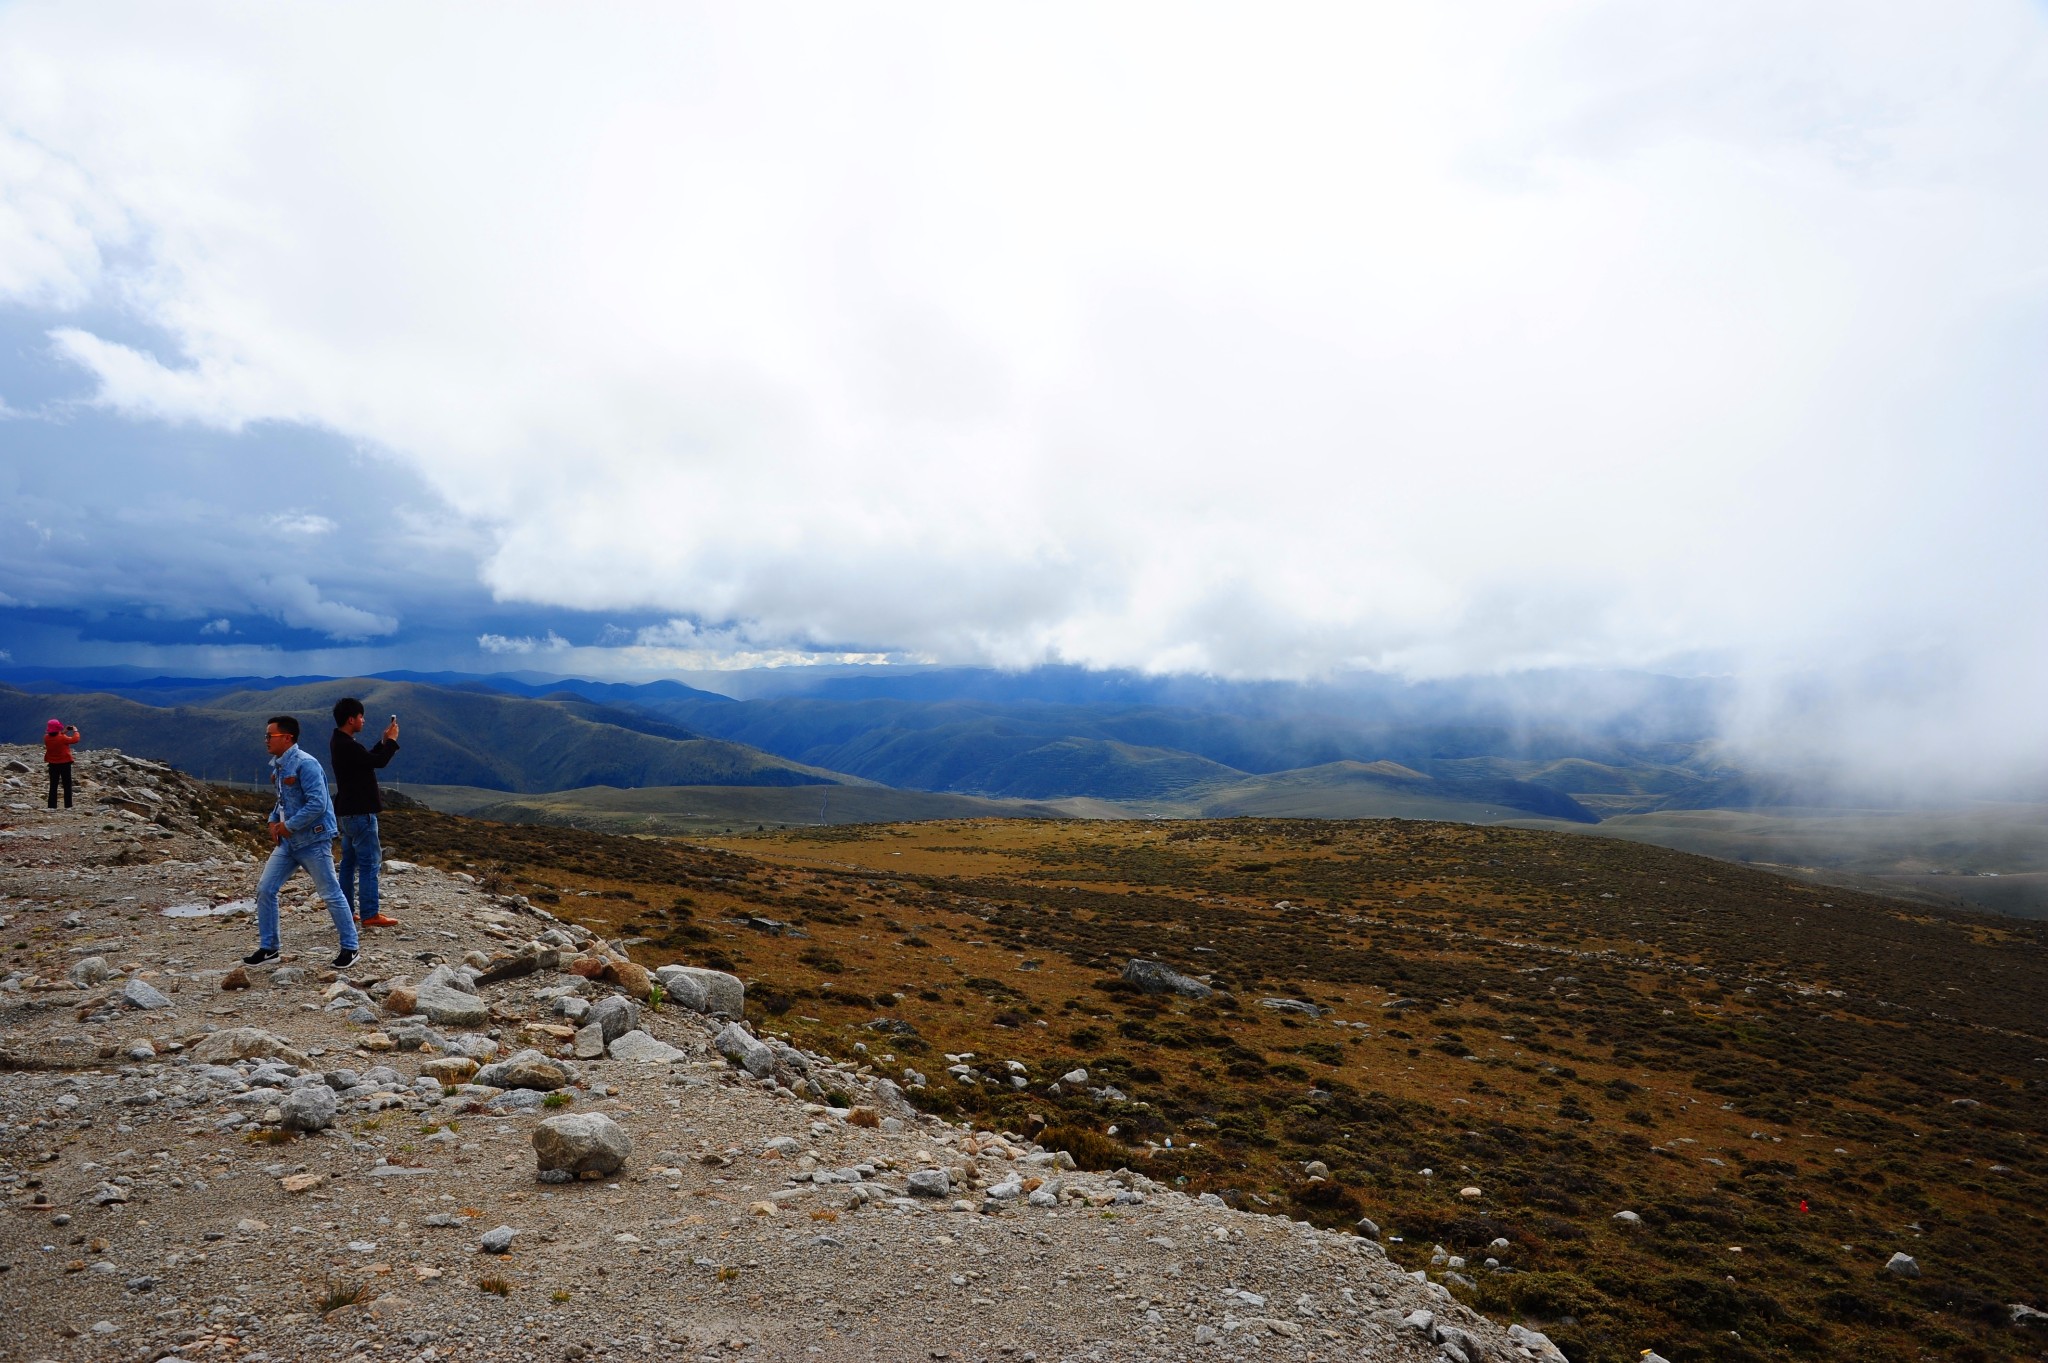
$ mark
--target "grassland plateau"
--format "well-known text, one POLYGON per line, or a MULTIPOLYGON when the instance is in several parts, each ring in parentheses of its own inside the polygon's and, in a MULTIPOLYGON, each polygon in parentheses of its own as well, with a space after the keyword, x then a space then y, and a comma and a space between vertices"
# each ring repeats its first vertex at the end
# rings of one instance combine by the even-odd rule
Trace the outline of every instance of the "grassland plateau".
POLYGON ((386 817, 390 853, 464 870, 633 943, 648 964, 681 956, 742 973, 757 1028, 925 1081, 911 1096, 923 1107, 1066 1147, 1087 1165, 1131 1167, 1243 1207, 1346 1228, 1368 1216, 1396 1258, 1501 1319, 1540 1320, 1576 1363, 1632 1360, 1648 1347, 1673 1360, 2040 1358, 2048 1335, 2014 1303, 2041 1309, 2048 1238, 2040 1144, 2048 1107, 2048 925, 1919 907, 1631 842, 1537 830, 1384 820, 1063 821, 1003 819, 782 829, 692 841, 470 819, 413 807, 386 817), (1118 974, 1135 957, 1206 978, 1208 998, 1143 993, 1118 974), (1918 1277, 1886 1271, 1899 1251, 1917 1260, 1918 1277), (1050 1092, 1044 1080, 1078 1068, 1089 1076, 1050 1092), (1008 1083, 1009 1059, 1029 1066, 1028 1087, 1008 1083))

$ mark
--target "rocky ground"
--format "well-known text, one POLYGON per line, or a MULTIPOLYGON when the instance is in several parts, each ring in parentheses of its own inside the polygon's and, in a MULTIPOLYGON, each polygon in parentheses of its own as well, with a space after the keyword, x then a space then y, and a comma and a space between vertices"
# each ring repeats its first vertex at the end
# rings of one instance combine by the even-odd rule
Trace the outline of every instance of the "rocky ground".
POLYGON ((168 768, 108 752, 81 754, 75 810, 44 811, 39 752, 0 752, 0 1191, 0 1356, 25 1359, 592 1359, 630 1357, 844 1359, 1561 1359, 1539 1334, 1500 1328, 1391 1264, 1374 1242, 1193 1199, 1126 1170, 1089 1174, 1017 1133, 979 1131, 916 1112, 887 1075, 809 1055, 738 1025, 740 981, 682 965, 647 974, 581 927, 457 875, 392 863, 385 896, 401 927, 366 931, 361 962, 345 974, 328 969, 333 930, 303 877, 287 888, 282 963, 244 970, 257 864, 208 792, 168 768))

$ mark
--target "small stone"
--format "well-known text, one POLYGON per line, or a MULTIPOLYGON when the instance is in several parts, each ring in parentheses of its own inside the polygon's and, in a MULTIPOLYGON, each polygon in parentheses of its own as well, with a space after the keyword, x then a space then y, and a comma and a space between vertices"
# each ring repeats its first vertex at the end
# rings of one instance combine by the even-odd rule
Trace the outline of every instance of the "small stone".
POLYGON ((631 1154, 632 1142, 628 1133, 609 1117, 601 1113, 571 1113, 546 1118, 537 1125, 532 1138, 540 1172, 561 1171, 577 1175, 606 1175, 617 1171, 631 1154))
POLYGON ((945 1198, 951 1195, 951 1181, 947 1171, 941 1168, 929 1168, 912 1172, 908 1177, 907 1186, 910 1195, 916 1197, 945 1198))
POLYGON ((1642 1219, 1639 1214, 1631 1210, 1623 1210, 1614 1214, 1611 1219, 1627 1227, 1639 1227, 1642 1223, 1642 1219))
POLYGON ((225 991, 245 990, 251 988, 251 980, 245 968, 238 965, 227 972, 221 979, 220 988, 225 991))
POLYGON ((585 1060, 601 1058, 607 1053, 601 1024, 592 1022, 577 1029, 573 1041, 573 1052, 576 1059, 585 1060))
POLYGON ((1368 1217, 1362 1217, 1354 1224, 1359 1234, 1368 1239, 1377 1241, 1381 1236, 1381 1229, 1377 1223, 1368 1217))
POLYGON ((480 1236, 479 1247, 482 1252, 495 1255, 503 1255, 510 1251, 514 1238, 518 1232, 514 1228, 504 1225, 499 1225, 480 1236))
POLYGON ((301 1194, 323 1186, 328 1181, 326 1175, 317 1173, 301 1173, 286 1176, 281 1181, 282 1189, 288 1194, 301 1194))
POLYGON ((1915 1258, 1902 1252, 1895 1252, 1884 1266, 1885 1272, 1904 1277, 1919 1277, 1922 1271, 1915 1258))
POLYGON ((1466 1199, 1478 1199, 1483 1197, 1482 1190, 1476 1186, 1467 1186, 1460 1189, 1459 1195, 1466 1199))
POLYGON ((395 986, 387 992, 382 1002, 383 1008, 392 1016, 410 1016, 418 1012, 418 1004, 417 992, 410 986, 395 986))

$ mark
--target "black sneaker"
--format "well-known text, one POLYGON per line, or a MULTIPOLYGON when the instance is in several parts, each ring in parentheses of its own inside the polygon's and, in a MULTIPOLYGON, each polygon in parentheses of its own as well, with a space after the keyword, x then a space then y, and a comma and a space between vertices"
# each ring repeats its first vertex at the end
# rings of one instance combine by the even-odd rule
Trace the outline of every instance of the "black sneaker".
POLYGON ((359 959, 359 951, 355 949, 348 949, 344 948, 337 954, 332 963, 333 967, 337 969, 348 969, 353 967, 359 959))
POLYGON ((272 963, 280 959, 281 952, 276 949, 260 949, 242 958, 242 964, 254 966, 272 963))

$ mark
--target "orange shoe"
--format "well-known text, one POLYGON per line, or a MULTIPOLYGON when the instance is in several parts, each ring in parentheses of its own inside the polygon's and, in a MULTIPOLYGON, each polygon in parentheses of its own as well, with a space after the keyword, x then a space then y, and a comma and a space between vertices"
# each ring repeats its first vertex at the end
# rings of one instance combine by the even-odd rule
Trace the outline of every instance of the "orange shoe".
POLYGON ((359 920, 361 927, 392 927, 399 926, 399 920, 379 912, 378 914, 359 920))

